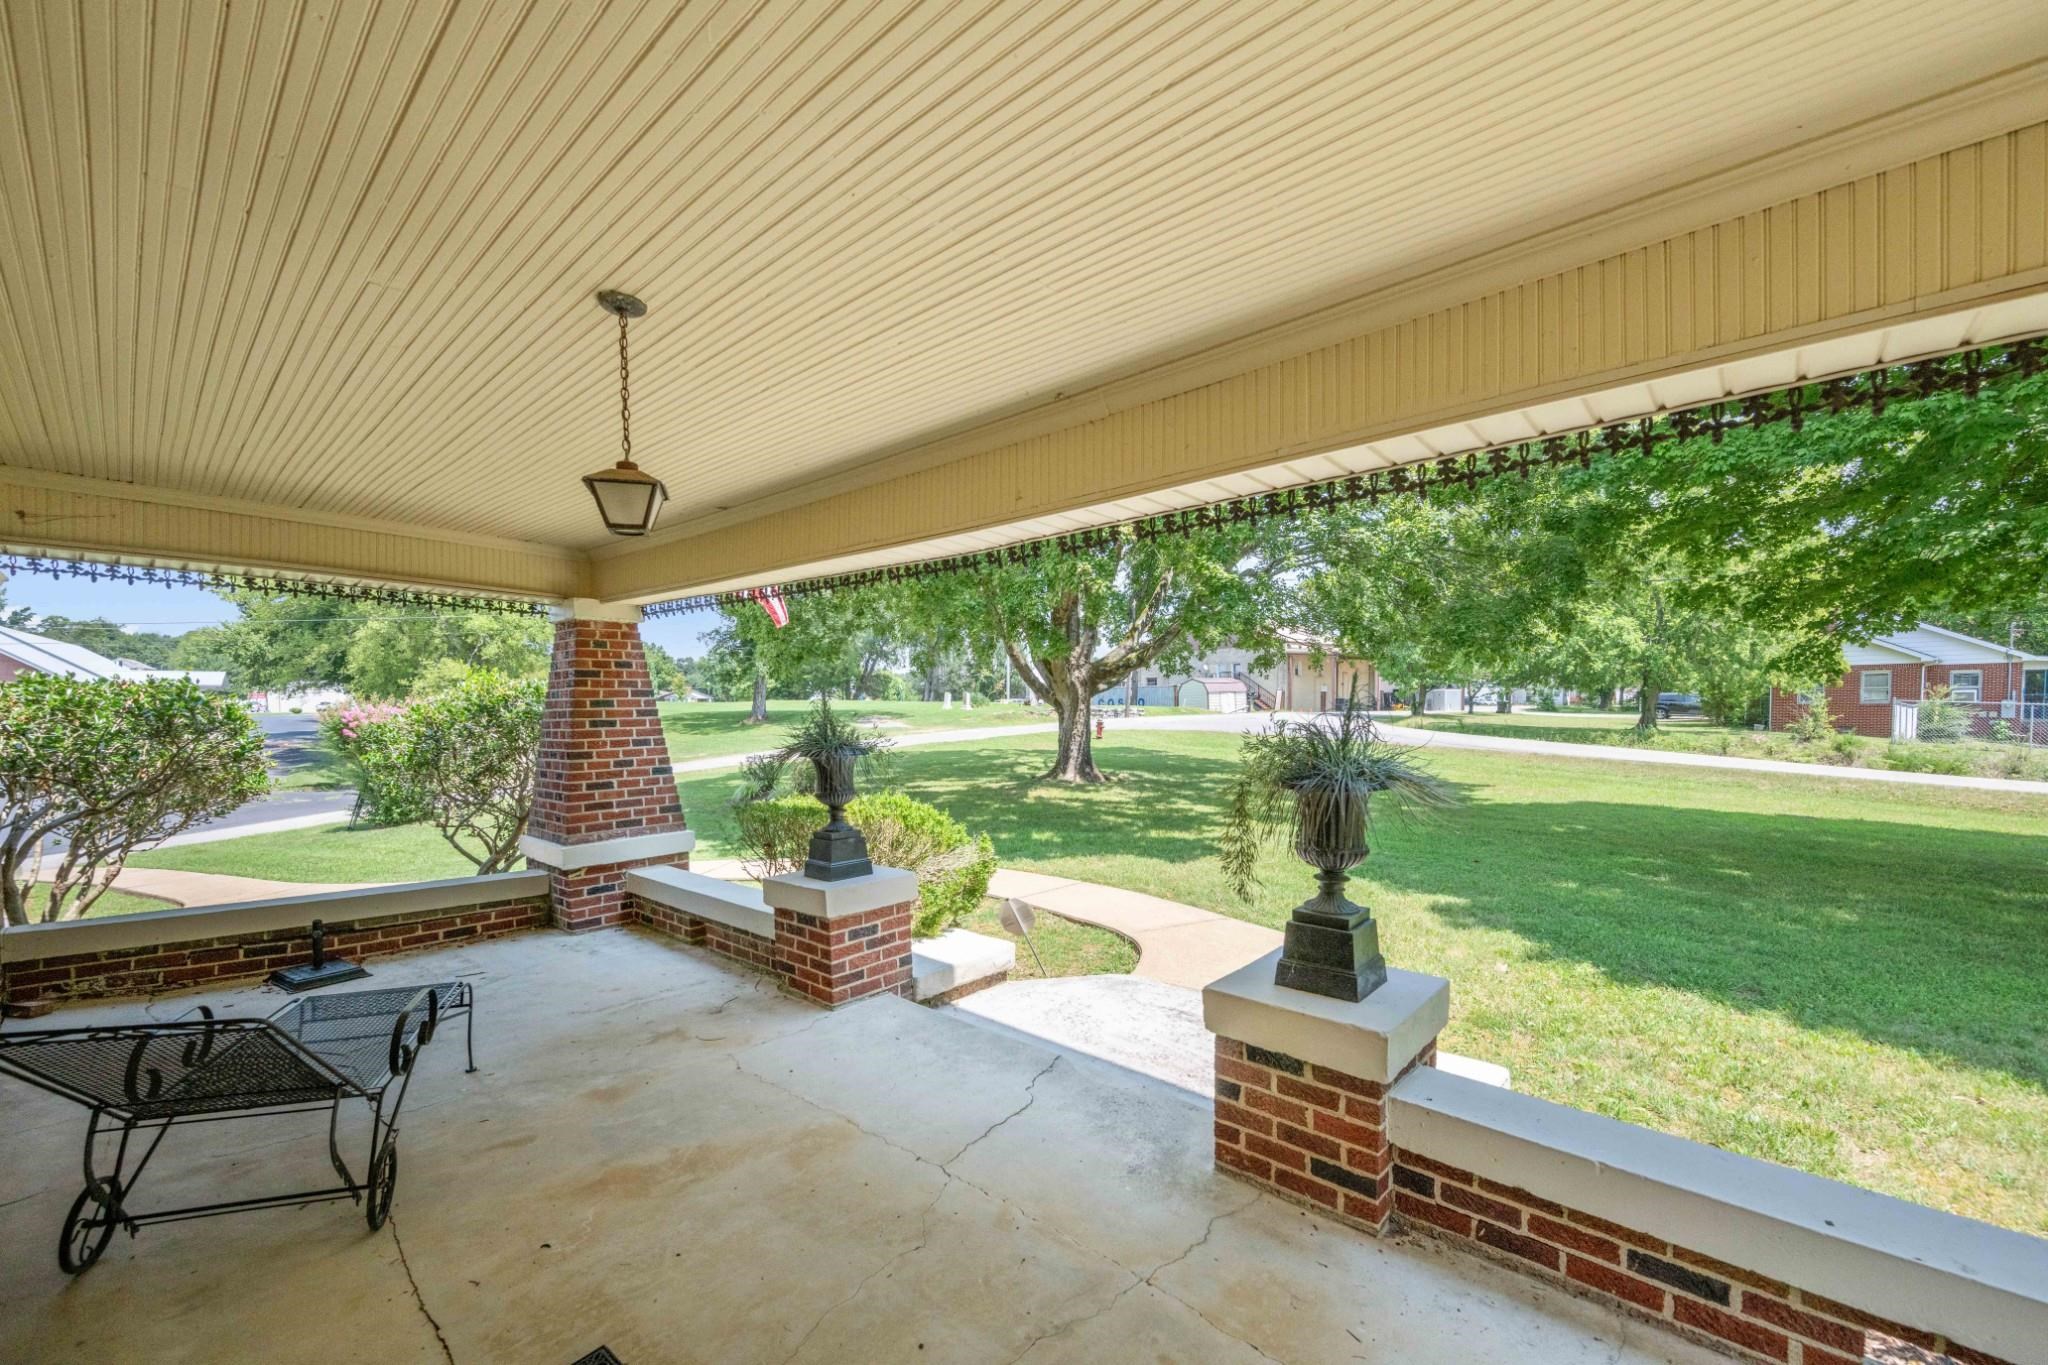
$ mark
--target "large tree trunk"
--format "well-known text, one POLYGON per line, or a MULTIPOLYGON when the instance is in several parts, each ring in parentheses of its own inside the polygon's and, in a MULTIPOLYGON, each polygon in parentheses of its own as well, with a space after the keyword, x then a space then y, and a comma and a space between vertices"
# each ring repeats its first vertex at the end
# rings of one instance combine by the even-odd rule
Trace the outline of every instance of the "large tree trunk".
POLYGON ((765 672, 757 668, 754 676, 752 695, 752 708, 748 718, 748 723, 765 723, 768 719, 766 706, 767 698, 767 683, 765 672))
POLYGON ((1059 742, 1056 762, 1044 776, 1046 780, 1088 784, 1105 782, 1106 778, 1094 765, 1092 754, 1092 699, 1083 693, 1078 699, 1057 696, 1054 702, 1059 742))
POLYGON ((1424 715, 1429 685, 1425 682, 1420 682, 1415 685, 1410 702, 1411 715, 1418 717, 1424 715))
POLYGON ((1638 715, 1636 727, 1639 731, 1647 732, 1655 730, 1657 725, 1656 705, 1658 693, 1653 686, 1651 676, 1646 672, 1641 679, 1638 700, 1638 715))

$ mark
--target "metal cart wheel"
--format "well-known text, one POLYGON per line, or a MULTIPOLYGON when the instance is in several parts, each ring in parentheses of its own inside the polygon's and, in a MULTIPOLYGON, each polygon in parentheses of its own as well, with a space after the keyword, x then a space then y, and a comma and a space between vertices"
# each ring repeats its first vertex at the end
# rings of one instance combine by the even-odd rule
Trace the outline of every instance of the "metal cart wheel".
POLYGON ((395 1141, 387 1140, 374 1160, 370 1174, 366 1206, 366 1217, 370 1231, 378 1231, 386 1220, 391 1206, 398 1174, 398 1158, 395 1141))
POLYGON ((60 1268, 67 1274, 78 1274, 91 1267, 102 1255, 120 1218, 120 1189, 118 1181, 110 1179, 97 1186, 89 1185, 82 1189, 71 1206, 60 1233, 58 1256, 60 1268))

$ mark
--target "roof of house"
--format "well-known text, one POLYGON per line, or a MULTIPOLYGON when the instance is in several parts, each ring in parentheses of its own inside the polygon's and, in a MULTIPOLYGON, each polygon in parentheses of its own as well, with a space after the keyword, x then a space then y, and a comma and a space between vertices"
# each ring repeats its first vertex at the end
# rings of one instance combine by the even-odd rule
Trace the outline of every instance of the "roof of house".
POLYGON ((128 676, 128 672, 115 662, 85 647, 36 635, 16 629, 0 627, 0 652, 39 672, 90 679, 119 678, 128 676))
MULTIPOLYGON (((2009 660, 2021 662, 2043 662, 2048 657, 1920 621, 1911 629, 1877 637, 1865 645, 1849 647, 1852 656, 1859 650, 1888 652, 1914 661, 1951 664, 2002 663, 2009 660)), ((1859 660, 1852 657, 1851 662, 1876 662, 1869 659, 1859 660)))
POLYGON ((1305 650, 1319 652, 1326 652, 1335 648, 1334 642, 1316 636, 1305 631, 1286 627, 1278 627, 1275 632, 1278 637, 1290 651, 1305 650))
POLYGON ((91 680, 108 679, 143 681, 154 679, 187 679, 202 688, 219 689, 226 685, 226 672, 217 670, 154 669, 124 660, 112 660, 86 647, 0 626, 0 652, 35 671, 91 680))

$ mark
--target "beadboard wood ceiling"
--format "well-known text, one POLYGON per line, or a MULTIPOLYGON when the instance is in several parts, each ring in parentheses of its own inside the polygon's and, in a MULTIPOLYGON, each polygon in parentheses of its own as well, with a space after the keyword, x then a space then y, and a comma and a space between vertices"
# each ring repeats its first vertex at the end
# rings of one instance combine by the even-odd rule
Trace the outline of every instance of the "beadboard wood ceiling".
POLYGON ((577 476, 614 459, 618 444, 614 324, 592 301, 604 286, 640 293, 652 311, 634 330, 634 449, 672 488, 672 524, 834 479, 938 437, 1038 407, 1776 150, 2048 60, 2048 17, 2037 0, 1804 0, 1246 1, 1194 0, 558 3, 554 0, 9 0, 0 6, 0 467, 132 484, 172 494, 582 551, 606 541, 577 476))

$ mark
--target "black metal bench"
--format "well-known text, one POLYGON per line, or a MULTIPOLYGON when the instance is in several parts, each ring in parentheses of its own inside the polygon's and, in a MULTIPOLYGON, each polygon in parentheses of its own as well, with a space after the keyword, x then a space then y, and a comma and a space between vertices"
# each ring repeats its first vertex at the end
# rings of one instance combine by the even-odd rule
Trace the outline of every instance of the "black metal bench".
POLYGON ((72 1204, 59 1238, 58 1264, 75 1275, 97 1262, 117 1225, 134 1234, 141 1226, 266 1208, 343 1199, 364 1203, 369 1229, 380 1229, 390 1209, 398 1172, 397 1119, 418 1056, 445 1017, 468 1013, 469 1071, 473 1071, 473 988, 465 981, 301 997, 263 1019, 222 1019, 205 1006, 171 1023, 0 1031, 0 1072, 86 1106, 90 1115, 84 1145, 84 1187, 72 1204), (327 1109, 329 1154, 341 1185, 199 1205, 139 1212, 131 1206, 135 1185, 171 1127, 327 1109), (344 1099, 363 1099, 371 1111, 368 1165, 360 1182, 342 1157, 338 1127, 344 1099), (111 1171, 101 1175, 95 1160, 103 1139, 114 1148, 111 1171))

